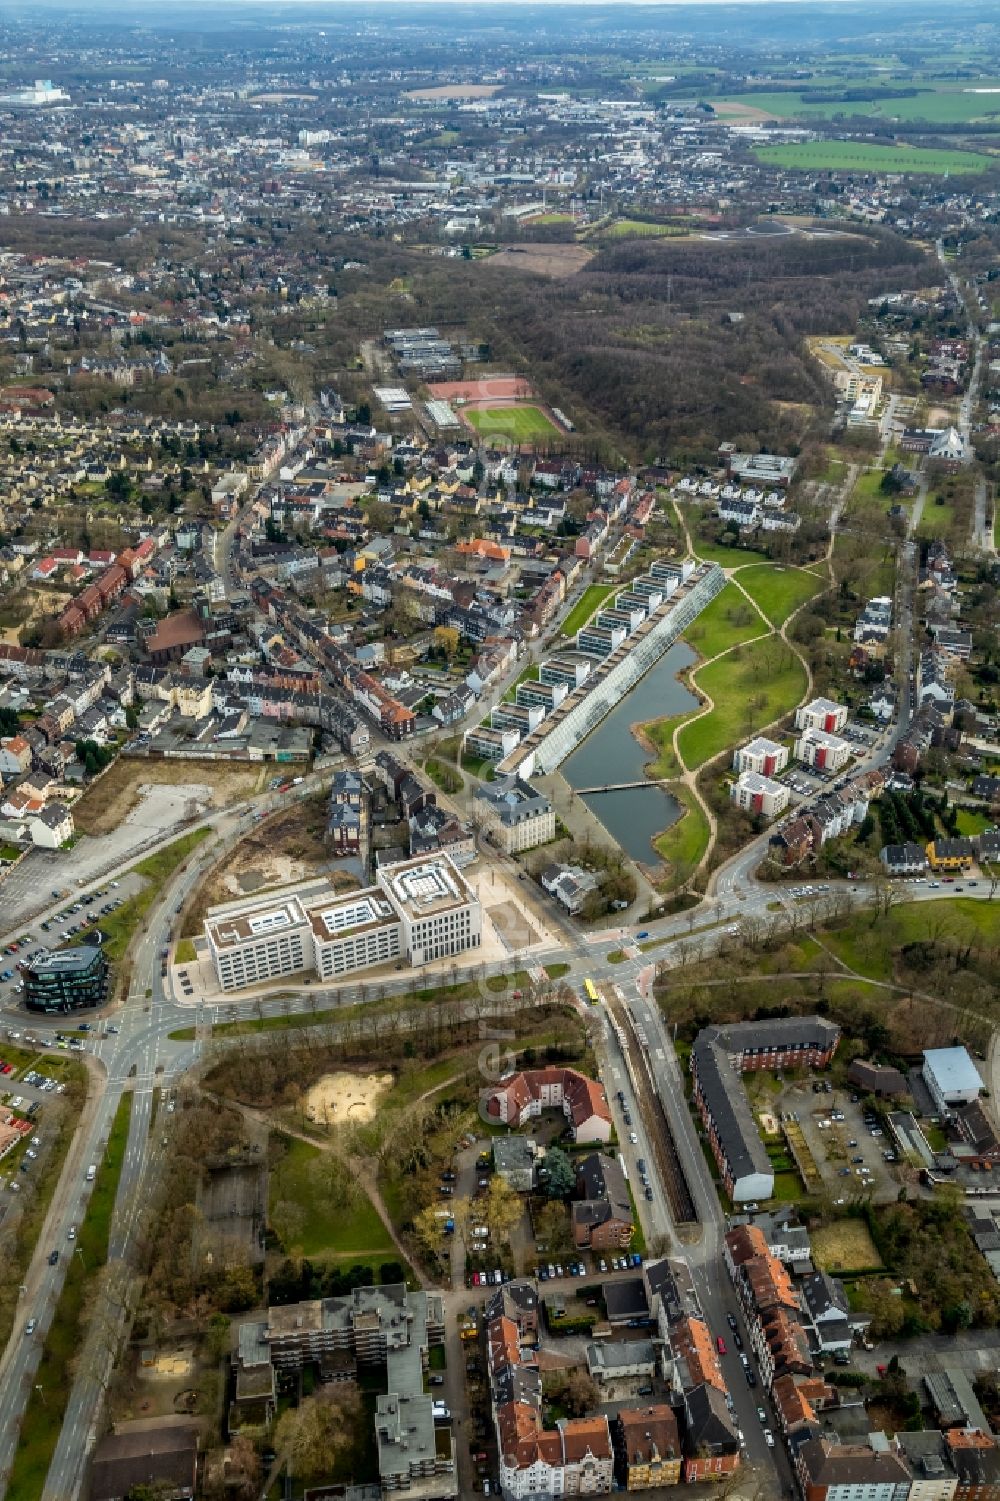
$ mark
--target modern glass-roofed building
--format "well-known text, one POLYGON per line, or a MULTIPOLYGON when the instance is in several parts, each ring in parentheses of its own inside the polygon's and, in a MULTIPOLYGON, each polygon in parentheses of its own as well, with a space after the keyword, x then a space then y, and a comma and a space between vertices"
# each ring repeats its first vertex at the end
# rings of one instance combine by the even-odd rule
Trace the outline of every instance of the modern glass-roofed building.
POLYGON ((48 953, 24 968, 25 999, 28 1010, 46 1013, 62 1013, 101 1006, 107 998, 109 965, 100 946, 81 946, 48 953))

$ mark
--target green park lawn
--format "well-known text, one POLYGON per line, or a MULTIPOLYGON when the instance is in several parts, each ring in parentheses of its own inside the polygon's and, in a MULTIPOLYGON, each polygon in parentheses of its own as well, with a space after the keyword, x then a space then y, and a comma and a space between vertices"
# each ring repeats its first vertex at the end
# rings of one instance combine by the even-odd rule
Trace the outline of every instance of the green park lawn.
POLYGON ((763 556, 753 549, 732 547, 711 540, 695 537, 693 543, 695 555, 701 560, 707 562, 715 562, 724 568, 738 568, 763 556))
POLYGON ((800 660, 774 636, 742 647, 694 672, 697 685, 715 702, 712 711, 682 726, 678 738, 678 750, 687 767, 694 770, 794 708, 800 701, 806 688, 806 674, 800 660))
POLYGON ((618 586, 610 584, 588 586, 581 597, 570 611, 562 625, 562 634, 566 636, 574 636, 591 618, 599 607, 618 586))
POLYGON ((986 814, 974 810, 961 808, 956 810, 956 816, 957 832, 960 837, 971 837, 981 834, 987 827, 991 827, 993 820, 986 814))
POLYGON ((824 581, 818 576, 806 571, 773 564, 762 564, 741 569, 738 576, 739 583, 753 599, 768 620, 776 627, 780 627, 791 614, 823 588, 824 581))
POLYGON ((554 425, 539 407, 531 405, 517 405, 492 408, 466 409, 463 414, 478 433, 512 440, 516 442, 529 441, 535 438, 551 438, 557 431, 554 425))
POLYGON ((946 502, 939 505, 932 496, 928 496, 925 500, 920 521, 916 529, 917 536, 926 537, 943 537, 948 535, 955 523, 955 515, 953 506, 946 502))
POLYGON ((981 173, 995 166, 995 158, 971 152, 905 147, 888 147, 850 140, 819 140, 810 142, 755 148, 754 155, 764 163, 793 170, 904 173, 936 175, 981 173))
POLYGON ((733 582, 727 582, 724 588, 703 610, 685 633, 685 638, 698 652, 703 659, 709 659, 752 637, 763 634, 767 629, 759 614, 742 595, 733 582))
POLYGON ((703 856, 708 845, 710 830, 704 813, 691 790, 679 782, 669 789, 685 809, 678 821, 653 841, 657 853, 671 868, 667 883, 672 886, 688 878, 703 856))
POLYGON ((277 1204, 284 1202, 296 1205, 303 1217, 296 1243, 306 1257, 330 1259, 367 1257, 394 1259, 396 1251, 388 1231, 374 1206, 360 1187, 355 1184, 356 1200, 346 1207, 340 1199, 317 1190, 315 1166, 325 1154, 319 1149, 297 1138, 287 1137, 282 1140, 287 1151, 270 1174, 269 1195, 272 1214, 277 1204))
POLYGON ((997 904, 959 897, 934 903, 906 903, 894 908, 876 924, 855 921, 846 929, 826 932, 823 940, 842 961, 861 974, 875 980, 891 980, 893 973, 893 954, 909 944, 928 939, 932 926, 940 925, 943 936, 955 942, 976 940, 994 945, 1000 940, 1000 908, 997 904))

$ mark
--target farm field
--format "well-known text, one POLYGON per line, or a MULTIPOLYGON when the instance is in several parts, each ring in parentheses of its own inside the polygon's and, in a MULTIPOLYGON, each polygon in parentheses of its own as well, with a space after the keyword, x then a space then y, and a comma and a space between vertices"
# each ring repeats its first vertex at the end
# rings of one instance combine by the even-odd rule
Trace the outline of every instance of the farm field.
POLYGON ((818 170, 909 173, 939 175, 955 173, 968 174, 986 171, 996 165, 996 158, 976 153, 907 147, 884 147, 856 141, 814 141, 804 143, 755 148, 754 155, 764 163, 794 170, 818 170))
POLYGON ((678 738, 678 749, 687 767, 694 770, 743 738, 748 738, 762 727, 789 712, 798 704, 806 688, 806 673, 798 658, 774 636, 742 647, 694 672, 695 683, 715 703, 711 712, 691 721, 681 729, 678 738))
MULTIPOLYGON (((924 87, 918 84, 915 96, 894 97, 889 93, 871 100, 842 100, 817 98, 809 92, 762 92, 711 101, 718 111, 720 104, 727 118, 734 119, 745 111, 749 118, 760 113, 783 119, 806 117, 829 119, 852 116, 905 121, 926 121, 932 124, 967 124, 978 121, 1000 123, 1000 95, 948 88, 924 87)), ((814 92, 830 92, 839 85, 824 82, 824 87, 814 92)), ((990 87, 988 83, 979 83, 976 87, 990 87)))
POLYGON ((461 414, 480 434, 504 438, 517 442, 553 436, 557 431, 554 425, 538 406, 526 405, 489 408, 464 408, 461 414))
POLYGON ((767 630, 759 614, 744 597, 733 582, 728 582, 723 589, 700 614, 685 633, 685 638, 704 659, 708 659, 767 630))
POLYGON ((793 612, 820 591, 824 582, 819 576, 800 569, 786 568, 776 565, 764 564, 741 569, 738 575, 739 584, 748 593, 765 616, 776 627, 780 627, 793 612))

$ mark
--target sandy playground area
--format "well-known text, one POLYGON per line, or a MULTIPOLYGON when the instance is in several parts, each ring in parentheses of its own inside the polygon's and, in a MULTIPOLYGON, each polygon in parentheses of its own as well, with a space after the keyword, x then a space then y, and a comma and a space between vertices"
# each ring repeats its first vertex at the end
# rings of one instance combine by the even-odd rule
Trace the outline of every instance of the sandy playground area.
POLYGON ((364 1075, 345 1072, 336 1072, 322 1077, 306 1094, 304 1105, 306 1117, 319 1124, 330 1126, 364 1123, 374 1119, 377 1103, 393 1083, 392 1073, 364 1075))

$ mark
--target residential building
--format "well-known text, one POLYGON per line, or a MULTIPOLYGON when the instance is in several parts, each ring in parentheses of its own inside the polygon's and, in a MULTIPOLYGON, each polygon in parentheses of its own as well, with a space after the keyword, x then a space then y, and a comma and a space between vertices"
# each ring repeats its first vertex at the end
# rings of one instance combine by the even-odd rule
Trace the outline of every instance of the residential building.
POLYGON ((633 1211, 625 1177, 617 1159, 595 1152, 590 1154, 577 1163, 576 1197, 571 1207, 574 1240, 577 1246, 597 1251, 624 1249, 630 1244, 634 1231, 633 1211))
POLYGON ((851 744, 837 735, 818 728, 807 728, 794 744, 794 754, 797 759, 819 771, 839 771, 850 759, 853 753, 851 744))
POLYGON ((730 800, 745 812, 769 820, 783 812, 789 803, 790 793, 787 786, 755 771, 746 770, 730 786, 730 800))
POLYGON ((927 860, 934 871, 962 871, 971 867, 974 856, 974 845, 970 838, 958 837, 956 838, 939 838, 928 843, 925 851, 927 860))
POLYGON ((774 777, 787 766, 789 757, 787 747, 764 736, 758 736, 736 750, 733 761, 734 769, 740 773, 751 771, 768 778, 774 777))
POLYGON ((598 890, 599 884, 596 874, 578 867, 553 865, 545 866, 539 876, 540 884, 551 895, 571 914, 579 912, 590 895, 598 890))
POLYGON ((608 1143, 612 1129, 612 1117, 603 1085, 572 1069, 553 1066, 541 1069, 523 1071, 509 1076, 484 1092, 484 1101, 489 1117, 518 1128, 548 1109, 560 1109, 569 1123, 575 1141, 608 1143))
POLYGON ((847 1075, 848 1083, 860 1092, 872 1094, 879 1098, 894 1098, 909 1094, 909 1085, 904 1075, 896 1068, 878 1064, 862 1059, 853 1059, 849 1065, 847 1075))
POLYGON ((814 1015, 711 1026, 699 1033, 692 1048, 691 1061, 695 1098, 728 1193, 735 1203, 770 1198, 775 1177, 738 1075, 745 1070, 828 1066, 840 1038, 839 1027, 814 1015))
POLYGON ((833 735, 843 729, 847 722, 848 710, 846 706, 822 697, 817 697, 808 704, 799 707, 795 714, 795 728, 803 730, 819 730, 833 735))
POLYGON ((71 811, 65 804, 58 802, 51 802, 41 809, 39 813, 29 820, 29 831, 33 844, 38 847, 53 850, 61 848, 74 835, 74 823, 71 811))
POLYGON ((907 1466, 882 1433, 870 1433, 867 1443, 838 1443, 821 1436, 811 1437, 794 1451, 793 1464, 804 1501, 906 1501, 910 1485, 910 1476, 907 1466))
POLYGON ((680 1482, 682 1461, 678 1425, 673 1409, 664 1402, 636 1409, 622 1409, 610 1425, 615 1459, 615 1477, 618 1487, 628 1492, 675 1485, 680 1482))
POLYGON ((912 842, 908 842, 900 845, 887 845, 881 849, 879 859, 888 876, 907 876, 923 874, 927 870, 928 860, 925 851, 921 846, 912 842))

